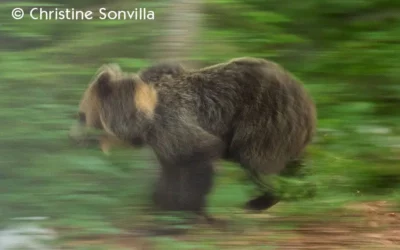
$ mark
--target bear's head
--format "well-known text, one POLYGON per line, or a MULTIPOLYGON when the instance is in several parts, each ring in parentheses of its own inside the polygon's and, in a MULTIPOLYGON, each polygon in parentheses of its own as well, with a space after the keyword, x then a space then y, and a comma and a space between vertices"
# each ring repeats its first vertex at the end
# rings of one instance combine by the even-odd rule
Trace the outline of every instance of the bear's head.
POLYGON ((143 144, 143 132, 151 123, 157 103, 157 93, 153 87, 145 83, 136 74, 126 74, 122 72, 119 66, 115 64, 108 64, 101 67, 96 74, 84 93, 79 106, 77 117, 77 121, 72 127, 69 134, 70 138, 77 143, 85 145, 90 145, 94 142, 99 143, 106 154, 111 144, 126 144, 135 146, 139 146, 143 144))

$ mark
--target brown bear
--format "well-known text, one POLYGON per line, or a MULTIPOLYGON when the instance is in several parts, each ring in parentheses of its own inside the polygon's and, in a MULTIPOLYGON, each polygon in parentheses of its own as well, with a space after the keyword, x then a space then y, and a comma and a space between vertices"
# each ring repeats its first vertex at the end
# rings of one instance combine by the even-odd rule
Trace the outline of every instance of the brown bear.
MULTIPOLYGON (((153 200, 156 207, 165 210, 189 211, 205 215, 206 197, 213 185, 213 162, 221 158, 239 163, 257 181, 261 174, 272 174, 279 173, 289 164, 299 159, 315 133, 316 123, 316 110, 312 100, 299 81, 277 64, 263 59, 251 58, 238 58, 227 62, 196 70, 186 70, 178 64, 160 64, 144 70, 137 74, 125 74, 117 65, 106 65, 100 68, 84 94, 80 104, 78 128, 73 130, 72 137, 76 139, 87 138, 86 128, 91 128, 103 130, 106 136, 134 146, 147 145, 151 147, 161 164, 161 174, 156 184, 153 200)), ((249 201, 246 206, 251 209, 265 209, 277 202, 279 198, 270 190, 264 190, 262 195, 249 201)))

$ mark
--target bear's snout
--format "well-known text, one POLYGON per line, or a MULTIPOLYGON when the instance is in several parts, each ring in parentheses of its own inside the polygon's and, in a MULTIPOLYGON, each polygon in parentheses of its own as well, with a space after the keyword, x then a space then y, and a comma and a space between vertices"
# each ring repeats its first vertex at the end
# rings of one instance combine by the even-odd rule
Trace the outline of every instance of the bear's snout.
POLYGON ((71 127, 69 132, 68 135, 69 140, 75 145, 80 146, 89 146, 94 144, 98 144, 99 140, 98 136, 88 134, 85 127, 78 123, 76 124, 75 124, 71 127))

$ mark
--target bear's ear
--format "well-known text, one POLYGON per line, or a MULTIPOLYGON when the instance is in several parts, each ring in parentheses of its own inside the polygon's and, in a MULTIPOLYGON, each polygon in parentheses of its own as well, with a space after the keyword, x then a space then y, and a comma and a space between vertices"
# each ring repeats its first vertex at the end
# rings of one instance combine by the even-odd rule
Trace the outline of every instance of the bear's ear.
POLYGON ((112 89, 111 86, 112 76, 108 73, 110 72, 102 72, 98 77, 95 84, 99 94, 100 94, 100 96, 104 97, 111 93, 112 89))
POLYGON ((101 67, 98 71, 97 76, 95 83, 100 95, 102 96, 106 96, 111 93, 112 89, 111 83, 116 80, 122 75, 122 72, 120 68, 117 64, 106 64, 101 67))

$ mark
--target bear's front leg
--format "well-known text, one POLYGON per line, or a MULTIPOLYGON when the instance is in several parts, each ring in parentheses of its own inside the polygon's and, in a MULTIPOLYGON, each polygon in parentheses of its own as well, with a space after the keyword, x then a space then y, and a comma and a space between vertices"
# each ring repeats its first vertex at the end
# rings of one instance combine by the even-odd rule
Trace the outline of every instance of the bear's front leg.
POLYGON ((213 166, 211 161, 195 161, 188 163, 179 163, 169 164, 162 162, 161 174, 156 184, 156 189, 153 196, 153 200, 156 208, 166 211, 186 211, 195 213, 205 215, 206 202, 207 194, 211 191, 213 183, 213 166))

